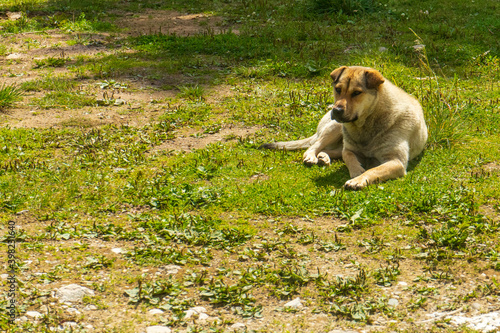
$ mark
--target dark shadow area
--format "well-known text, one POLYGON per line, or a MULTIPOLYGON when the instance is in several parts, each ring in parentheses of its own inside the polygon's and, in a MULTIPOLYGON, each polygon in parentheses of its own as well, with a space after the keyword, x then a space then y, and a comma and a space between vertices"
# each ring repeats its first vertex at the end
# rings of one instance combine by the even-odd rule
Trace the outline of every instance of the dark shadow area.
MULTIPOLYGON (((331 172, 326 175, 315 178, 314 181, 318 187, 329 187, 333 186, 336 188, 342 188, 346 181, 350 179, 349 174, 348 168, 344 165, 336 170, 331 172)), ((315 167, 317 166, 312 166, 315 167)))

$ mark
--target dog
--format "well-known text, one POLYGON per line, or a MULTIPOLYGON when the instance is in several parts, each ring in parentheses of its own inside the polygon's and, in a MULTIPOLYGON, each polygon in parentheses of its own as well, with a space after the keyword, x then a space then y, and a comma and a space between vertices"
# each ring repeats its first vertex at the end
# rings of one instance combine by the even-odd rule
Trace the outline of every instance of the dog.
POLYGON ((302 140, 263 144, 261 148, 290 150, 307 149, 302 158, 306 165, 330 165, 331 160, 342 158, 348 168, 351 179, 345 183, 344 188, 352 190, 359 190, 371 184, 382 182, 404 176, 409 162, 422 152, 426 143, 428 134, 421 105, 416 99, 384 78, 380 72, 371 68, 355 66, 344 66, 334 70, 330 75, 333 83, 335 102, 331 110, 327 112, 319 122, 316 133, 312 136, 302 140))

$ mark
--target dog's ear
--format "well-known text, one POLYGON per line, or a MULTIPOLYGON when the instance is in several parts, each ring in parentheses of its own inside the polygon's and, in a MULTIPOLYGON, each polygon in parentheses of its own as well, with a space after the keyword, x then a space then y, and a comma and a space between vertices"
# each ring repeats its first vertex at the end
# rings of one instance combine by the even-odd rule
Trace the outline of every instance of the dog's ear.
POLYGON ((385 78, 381 75, 381 73, 375 70, 371 69, 370 70, 366 70, 365 73, 366 85, 367 89, 377 89, 381 84, 385 82, 385 78))
POLYGON ((337 83, 340 77, 344 71, 347 67, 348 66, 343 66, 339 68, 332 71, 330 75, 334 83, 337 83))

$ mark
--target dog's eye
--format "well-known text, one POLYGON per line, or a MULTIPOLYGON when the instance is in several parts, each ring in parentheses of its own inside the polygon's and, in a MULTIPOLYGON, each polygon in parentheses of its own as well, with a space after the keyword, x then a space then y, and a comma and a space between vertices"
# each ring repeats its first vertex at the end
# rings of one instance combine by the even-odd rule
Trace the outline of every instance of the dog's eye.
POLYGON ((341 93, 341 89, 342 88, 338 87, 334 89, 336 90, 335 91, 339 94, 341 93))
POLYGON ((363 92, 359 91, 354 91, 351 96, 354 97, 359 95, 363 92))

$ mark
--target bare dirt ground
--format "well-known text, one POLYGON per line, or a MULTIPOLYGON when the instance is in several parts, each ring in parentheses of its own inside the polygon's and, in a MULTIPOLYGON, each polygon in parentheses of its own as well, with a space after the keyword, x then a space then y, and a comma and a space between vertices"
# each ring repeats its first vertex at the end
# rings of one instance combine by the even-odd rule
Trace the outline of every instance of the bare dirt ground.
MULTIPOLYGON (((70 62, 74 61, 78 56, 103 56, 117 52, 124 53, 129 51, 107 46, 118 42, 126 37, 154 33, 174 34, 180 36, 189 36, 207 33, 214 34, 228 31, 221 23, 222 18, 206 14, 184 14, 174 11, 148 10, 138 14, 134 13, 115 12, 120 18, 113 23, 120 29, 119 33, 100 33, 80 35, 73 33, 62 33, 57 30, 42 33, 30 32, 7 36, 11 51, 5 56, 0 58, 0 76, 6 84, 18 84, 49 76, 74 78, 74 74, 69 70, 68 66, 44 69, 36 68, 36 62, 48 58, 63 58, 70 62), (75 35, 79 38, 87 38, 93 42, 86 44, 68 45, 68 42, 75 40, 75 35)), ((29 92, 15 108, 0 114, 0 126, 35 128, 64 127, 92 127, 110 124, 136 126, 142 126, 155 120, 167 106, 162 101, 179 93, 176 89, 162 89, 155 87, 155 82, 145 81, 132 76, 121 81, 128 89, 116 92, 112 98, 123 100, 123 104, 99 107, 67 108, 69 107, 42 109, 32 105, 31 99, 42 97, 46 92, 29 92)), ((194 147, 199 148, 209 143, 219 141, 225 136, 234 135, 239 136, 256 132, 252 130, 233 126, 216 135, 206 135, 198 139, 188 136, 185 140, 181 138, 166 145, 167 149, 185 149, 181 147, 194 147)), ((100 90, 97 85, 104 80, 81 79, 79 89, 89 92, 98 100, 102 100, 108 92, 100 90)), ((208 91, 207 102, 216 104, 220 98, 230 95, 230 90, 222 88, 208 91)), ((176 77, 173 82, 179 81, 176 77)), ((238 30, 232 30, 235 34, 238 30)))

